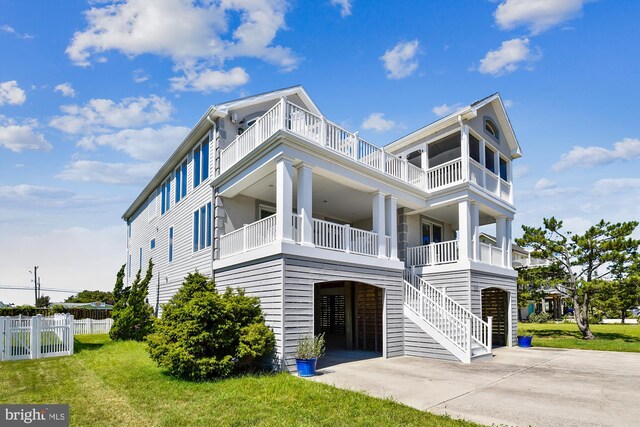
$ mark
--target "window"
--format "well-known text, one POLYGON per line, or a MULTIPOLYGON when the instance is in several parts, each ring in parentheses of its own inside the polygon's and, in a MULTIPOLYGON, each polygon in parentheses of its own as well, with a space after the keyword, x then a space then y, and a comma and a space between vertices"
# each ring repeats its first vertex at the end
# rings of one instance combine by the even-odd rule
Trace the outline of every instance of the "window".
POLYGON ((471 158, 477 162, 480 163, 480 142, 474 135, 470 134, 469 135, 469 154, 470 158, 471 158))
POLYGON ((178 203, 182 198, 186 197, 187 193, 187 161, 185 160, 175 171, 175 202, 178 203))
POLYGON ((193 252, 195 252, 211 246, 212 237, 211 228, 211 204, 210 202, 194 212, 193 221, 193 252))
POLYGON ((173 245, 174 235, 174 231, 173 226, 169 228, 168 248, 168 262, 172 262, 173 258, 173 245))
POLYGON ((489 134, 497 141, 499 141, 499 132, 498 128, 492 120, 488 118, 485 118, 484 122, 484 126, 485 132, 489 134))
POLYGON ((155 238, 151 240, 150 243, 150 249, 155 249, 156 243, 155 238))
POLYGON ((259 206, 259 219, 261 220, 275 214, 276 213, 276 209, 274 206, 270 206, 261 204, 259 206))
POLYGON ((495 168, 495 164, 494 151, 492 150, 487 146, 485 146, 485 165, 487 169, 494 173, 496 172, 495 168))
POLYGON ((209 142, 208 137, 197 147, 196 147, 193 153, 194 163, 194 169, 193 188, 197 187, 199 184, 207 179, 209 175, 209 142))
POLYGON ((161 214, 165 215, 164 214, 169 211, 170 205, 171 182, 171 176, 161 185, 161 194, 162 192, 161 201, 162 204, 161 209, 161 214))
POLYGON ((499 163, 499 172, 500 178, 506 181, 508 181, 507 162, 506 160, 501 157, 500 156, 499 163))
POLYGON ((422 245, 428 245, 432 243, 439 243, 443 241, 443 237, 442 228, 440 225, 433 224, 426 221, 422 221, 422 245))

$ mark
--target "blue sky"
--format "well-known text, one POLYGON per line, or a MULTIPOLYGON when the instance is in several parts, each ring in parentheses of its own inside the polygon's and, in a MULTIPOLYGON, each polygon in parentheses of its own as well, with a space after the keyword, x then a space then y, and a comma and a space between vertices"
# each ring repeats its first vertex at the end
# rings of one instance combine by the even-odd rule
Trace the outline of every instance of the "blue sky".
MULTIPOLYGON (((111 289, 117 269, 125 258, 125 228, 120 216, 148 179, 210 104, 302 83, 325 115, 378 144, 385 144, 454 110, 497 91, 501 93, 525 156, 515 165, 516 235, 520 224, 539 224, 544 216, 562 217, 570 228, 579 231, 602 218, 613 221, 638 219, 640 200, 640 123, 636 107, 640 94, 639 1, 526 0, 457 2, 441 1, 366 2, 361 0, 238 0, 206 1, 170 0, 151 2, 125 0, 84 2, 0 1, 0 172, 0 284, 30 285, 30 266, 39 265, 43 288, 111 289)), ((0 290, 0 301, 31 302, 32 292, 0 290)), ((55 301, 64 294, 51 294, 55 301)))

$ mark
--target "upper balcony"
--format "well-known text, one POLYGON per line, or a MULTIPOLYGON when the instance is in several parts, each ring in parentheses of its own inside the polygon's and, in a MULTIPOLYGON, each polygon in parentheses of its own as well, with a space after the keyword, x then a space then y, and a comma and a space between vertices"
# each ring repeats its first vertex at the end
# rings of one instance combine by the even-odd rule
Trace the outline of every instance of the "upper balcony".
MULTIPOLYGON (((494 172, 495 168, 490 168, 473 159, 469 149, 459 142, 458 157, 432 167, 427 167, 426 163, 421 167, 416 166, 412 161, 390 153, 359 137, 357 132, 352 133, 321 116, 313 113, 283 98, 219 152, 221 174, 233 167, 238 162, 280 130, 290 132, 303 139, 366 166, 377 173, 402 181, 425 192, 432 193, 467 182, 471 182, 502 200, 512 204, 513 197, 510 182, 494 172)), ((494 164, 502 166, 499 159, 494 164)))

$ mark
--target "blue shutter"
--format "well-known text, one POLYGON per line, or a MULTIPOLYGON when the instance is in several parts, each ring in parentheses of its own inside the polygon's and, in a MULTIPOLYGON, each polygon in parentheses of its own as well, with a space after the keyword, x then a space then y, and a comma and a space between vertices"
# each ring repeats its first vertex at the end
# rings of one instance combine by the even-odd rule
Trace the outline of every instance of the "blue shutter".
POLYGON ((181 174, 180 169, 177 169, 175 175, 175 189, 176 187, 175 196, 175 201, 177 204, 180 200, 180 198, 181 192, 180 194, 181 182, 181 174))
POLYGON ((202 143, 202 181, 206 180, 208 178, 209 168, 209 142, 208 140, 202 143))
POLYGON ((173 243, 174 231, 172 226, 169 230, 169 245, 168 258, 169 262, 171 262, 173 258, 173 243))
POLYGON ((181 191, 182 193, 182 197, 185 197, 187 194, 187 161, 185 161, 182 165, 182 187, 181 191))
POLYGON ((194 162, 193 183, 193 188, 197 187, 200 183, 200 149, 196 148, 194 152, 194 162))
POLYGON ((162 192, 162 196, 161 213, 164 214, 165 212, 165 206, 166 200, 165 202, 166 194, 166 184, 164 183, 163 182, 161 190, 162 192))
POLYGON ((206 208, 203 206, 200 210, 200 232, 199 245, 199 249, 203 249, 205 247, 206 239, 205 241, 206 227, 206 208))
POLYGON ((211 203, 207 203, 207 231, 206 242, 206 246, 209 247, 211 246, 212 236, 212 218, 211 203))
POLYGON ((154 249, 155 247, 155 238, 151 240, 150 245, 150 249, 154 249))
POLYGON ((197 209, 194 213, 193 234, 193 250, 194 252, 198 251, 198 246, 199 232, 198 227, 199 229, 199 212, 197 209))

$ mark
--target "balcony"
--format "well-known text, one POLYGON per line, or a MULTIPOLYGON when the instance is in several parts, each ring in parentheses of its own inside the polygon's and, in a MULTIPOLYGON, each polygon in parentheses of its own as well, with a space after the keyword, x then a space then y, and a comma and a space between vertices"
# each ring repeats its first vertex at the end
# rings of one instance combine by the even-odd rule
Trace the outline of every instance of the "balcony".
MULTIPOLYGON (((410 267, 422 267, 456 263, 459 259, 458 241, 455 240, 408 248, 407 253, 406 265, 410 267)), ((479 255, 476 261, 487 265, 508 268, 504 263, 503 250, 498 247, 480 242, 479 247, 479 255)))
MULTIPOLYGON (((313 245, 318 248, 347 253, 372 257, 378 257, 379 245, 379 235, 373 232, 359 229, 349 226, 313 218, 313 245)), ((276 214, 268 217, 221 236, 220 241, 220 260, 275 243, 277 239, 276 230, 276 214)), ((302 244, 301 225, 302 217, 294 214, 292 217, 293 239, 296 244, 302 244)), ((386 242, 386 258, 391 259, 391 236, 385 236, 386 242)))
POLYGON ((430 169, 424 170, 395 155, 386 152, 382 149, 359 137, 357 133, 352 133, 343 128, 288 101, 282 99, 220 152, 220 170, 222 174, 229 169, 279 130, 286 130, 312 143, 316 144, 353 161, 365 165, 371 169, 425 191, 433 191, 464 182, 463 163, 461 158, 446 163, 430 169))

